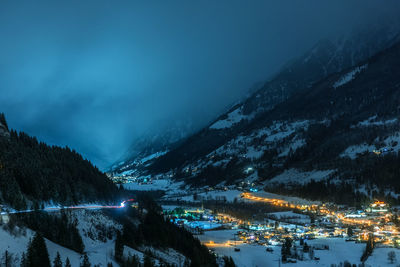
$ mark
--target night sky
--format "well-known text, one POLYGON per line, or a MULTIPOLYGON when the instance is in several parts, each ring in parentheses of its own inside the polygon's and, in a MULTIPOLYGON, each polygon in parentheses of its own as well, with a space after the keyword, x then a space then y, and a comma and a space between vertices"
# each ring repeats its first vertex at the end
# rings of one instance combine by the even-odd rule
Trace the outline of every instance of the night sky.
POLYGON ((244 96, 255 83, 266 80, 287 61, 302 54, 322 38, 334 38, 356 27, 370 23, 378 23, 382 16, 399 13, 399 0, 329 1, 316 0, 236 1, 81 1, 10 1, 0 1, 0 112, 4 112, 11 128, 24 131, 50 144, 65 145, 75 149, 103 169, 123 155, 133 140, 144 133, 161 130, 156 126, 191 120, 194 128, 202 126, 244 96))

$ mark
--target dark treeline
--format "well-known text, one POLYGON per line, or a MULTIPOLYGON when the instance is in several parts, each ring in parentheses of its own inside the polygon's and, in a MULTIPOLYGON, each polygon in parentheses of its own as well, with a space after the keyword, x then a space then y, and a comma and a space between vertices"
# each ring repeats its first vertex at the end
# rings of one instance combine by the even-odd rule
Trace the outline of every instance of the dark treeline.
POLYGON ((268 187, 265 189, 271 192, 288 195, 296 196, 311 200, 320 200, 326 202, 331 202, 339 204, 354 205, 352 206, 360 207, 364 204, 369 203, 369 198, 364 194, 355 191, 355 187, 349 183, 344 182, 339 184, 331 183, 328 181, 317 181, 311 180, 311 182, 304 185, 292 185, 289 187, 283 184, 278 185, 280 186, 268 187))
POLYGON ((161 209, 152 199, 142 195, 139 200, 139 208, 136 209, 128 207, 123 210, 116 210, 107 211, 124 226, 121 234, 117 235, 116 248, 116 255, 122 255, 121 248, 123 244, 136 249, 142 245, 160 248, 173 248, 187 257, 191 262, 190 266, 217 266, 215 257, 209 253, 208 249, 200 243, 198 239, 193 237, 191 233, 183 229, 164 219, 161 209))
POLYGON ((205 201, 203 204, 204 207, 213 211, 216 213, 219 212, 224 213, 245 221, 249 220, 249 218, 259 220, 263 220, 266 216, 267 213, 294 210, 289 208, 276 206, 265 203, 257 203, 237 202, 229 203, 231 202, 221 203, 217 203, 214 201, 205 201))
MULTIPOLYGON (((71 263, 68 257, 66 257, 65 264, 62 262, 60 253, 58 251, 51 265, 49 254, 47 248, 44 237, 40 233, 36 233, 30 241, 29 241, 26 252, 22 253, 19 266, 24 267, 51 267, 49 266, 57 267, 61 267, 63 266, 68 267, 72 267, 71 263)), ((18 259, 14 258, 13 254, 9 253, 10 256, 3 261, 4 266, 16 266, 16 262, 18 259)), ((92 266, 86 253, 81 258, 80 267, 88 267, 92 266)), ((107 266, 113 266, 110 262, 107 266)))
POLYGON ((13 214, 10 221, 11 225, 18 225, 26 227, 35 231, 39 233, 46 238, 60 245, 73 250, 79 253, 84 253, 84 246, 82 238, 77 227, 77 222, 71 219, 71 216, 68 216, 67 212, 61 210, 61 214, 42 212, 44 211, 34 211, 36 212, 17 214, 13 214))
MULTIPOLYGON (((254 203, 235 200, 232 202, 221 201, 215 200, 205 200, 200 203, 198 202, 193 202, 187 203, 180 201, 163 201, 163 204, 174 205, 183 205, 187 204, 192 207, 203 207, 207 209, 211 210, 215 213, 224 213, 245 221, 251 219, 262 220, 267 217, 266 214, 276 212, 293 210, 292 208, 284 207, 277 206, 262 202, 254 202, 254 203)), ((293 211, 296 212, 296 210, 293 211)))
POLYGON ((22 132, 10 131, 10 137, 0 136, 0 189, 1 201, 6 203, 18 209, 24 209, 32 201, 53 201, 58 203, 69 204, 87 201, 110 200, 114 198, 117 191, 116 186, 101 172, 88 161, 75 151, 67 147, 63 148, 55 146, 49 146, 42 142, 38 142, 35 137, 31 137, 22 132))

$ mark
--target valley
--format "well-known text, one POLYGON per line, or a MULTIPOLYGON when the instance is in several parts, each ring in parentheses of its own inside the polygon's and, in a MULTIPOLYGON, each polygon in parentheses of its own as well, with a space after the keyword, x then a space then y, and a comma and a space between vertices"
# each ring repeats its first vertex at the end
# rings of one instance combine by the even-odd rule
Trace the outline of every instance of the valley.
POLYGON ((400 266, 400 2, 396 0, 334 1, 123 1, 116 3, 102 0, 90 1, 54 1, 46 0, 14 2, 6 0, 0 3, 0 89, 0 267, 281 267, 285 266, 366 267, 400 266))

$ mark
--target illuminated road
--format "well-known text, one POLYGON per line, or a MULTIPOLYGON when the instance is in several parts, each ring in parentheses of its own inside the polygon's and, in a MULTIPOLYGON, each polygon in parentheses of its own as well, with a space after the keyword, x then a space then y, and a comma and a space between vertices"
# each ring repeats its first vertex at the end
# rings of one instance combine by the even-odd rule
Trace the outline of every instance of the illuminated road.
POLYGON ((209 240, 211 241, 201 243, 209 248, 224 247, 237 247, 235 246, 239 245, 243 244, 243 241, 233 241, 229 240, 223 243, 215 243, 213 240, 209 240))
MULTIPOLYGON (((39 209, 39 211, 44 211, 48 212, 64 210, 75 209, 119 209, 124 207, 125 206, 121 203, 122 204, 118 206, 102 205, 82 205, 72 206, 52 207, 47 207, 43 209, 39 209)), ((28 213, 36 211, 31 209, 29 210, 13 211, 5 212, 1 212, 0 214, 9 214, 28 213)))
POLYGON ((248 200, 256 201, 261 202, 265 202, 276 206, 293 208, 300 209, 314 209, 318 206, 314 205, 300 205, 294 204, 284 200, 280 199, 269 198, 263 197, 254 196, 253 194, 249 193, 242 193, 241 197, 248 200))

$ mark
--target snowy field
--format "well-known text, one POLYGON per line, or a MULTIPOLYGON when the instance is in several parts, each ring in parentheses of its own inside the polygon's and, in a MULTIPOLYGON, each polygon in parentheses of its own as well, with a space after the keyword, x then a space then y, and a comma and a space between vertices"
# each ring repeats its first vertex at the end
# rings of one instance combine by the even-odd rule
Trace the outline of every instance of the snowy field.
POLYGON ((375 248, 372 254, 368 259, 366 263, 369 265, 374 266, 380 267, 387 266, 398 266, 400 263, 400 250, 392 248, 375 248), (394 251, 396 256, 395 255, 395 260, 394 264, 390 264, 388 260, 388 254, 390 251, 394 251))
MULTIPOLYGON (((115 266, 120 266, 113 259, 115 240, 108 240, 105 242, 96 239, 98 231, 97 226, 108 227, 112 227, 121 230, 122 226, 116 223, 110 218, 99 212, 91 210, 80 210, 73 213, 74 218, 76 218, 78 223, 77 227, 82 237, 83 242, 85 246, 85 250, 92 265, 105 266, 110 262, 115 266)), ((16 259, 16 264, 11 266, 19 266, 19 262, 21 258, 22 253, 27 251, 27 247, 30 239, 34 236, 35 232, 29 229, 20 229, 16 227, 12 234, 0 225, 0 258, 6 249, 16 259)), ((49 254, 49 258, 52 263, 58 251, 64 264, 67 257, 68 257, 73 267, 80 266, 83 256, 74 251, 59 245, 49 240, 45 239, 46 244, 49 254)), ((148 247, 144 247, 139 250, 144 251, 150 248, 155 258, 156 263, 160 259, 171 264, 178 264, 184 262, 185 258, 183 255, 172 249, 165 250, 148 247)), ((143 253, 134 249, 125 246, 124 253, 125 256, 132 255, 137 255, 139 259, 143 260, 143 253)))
MULTIPOLYGON (((341 238, 326 238, 322 239, 317 239, 306 241, 310 245, 328 245, 330 250, 315 250, 315 256, 321 260, 310 260, 307 253, 304 257, 308 260, 302 261, 297 261, 297 263, 290 263, 282 264, 282 266, 304 267, 313 266, 325 266, 329 267, 333 264, 338 264, 347 260, 351 263, 359 264, 362 253, 365 248, 365 244, 358 244, 354 242, 347 242, 341 238)), ((213 249, 217 254, 231 256, 238 267, 261 267, 278 266, 278 261, 281 256, 281 246, 270 246, 274 252, 267 252, 265 246, 249 244, 245 244, 238 242, 237 246, 241 251, 235 252, 233 246, 215 246, 213 249)), ((399 264, 400 262, 400 251, 392 248, 376 248, 370 258, 366 261, 366 266, 373 267, 398 266, 394 264, 389 264, 387 255, 389 251, 395 251, 399 264)), ((206 242, 213 241, 217 244, 223 244, 230 240, 234 240, 234 236, 235 230, 224 230, 220 231, 210 231, 198 236, 201 242, 206 242)))
POLYGON ((227 114, 227 118, 225 119, 219 120, 217 121, 208 128, 213 129, 223 129, 232 127, 234 124, 238 123, 242 120, 251 118, 251 115, 250 117, 242 114, 242 108, 238 108, 233 111, 227 114))
MULTIPOLYGON (((0 253, 2 254, 6 249, 20 260, 23 252, 26 252, 29 241, 29 239, 33 237, 34 232, 26 229, 26 234, 20 233, 22 234, 12 235, 8 232, 0 228, 0 253)), ((100 244, 96 246, 91 246, 86 248, 91 264, 99 264, 102 266, 106 266, 108 262, 112 262, 114 266, 118 266, 117 263, 112 260, 110 253, 114 247, 114 242, 109 242, 100 244)), ((58 252, 60 253, 63 264, 68 256, 72 266, 79 266, 81 259, 81 254, 61 246, 55 243, 45 239, 47 248, 49 253, 49 257, 52 262, 58 252)))

